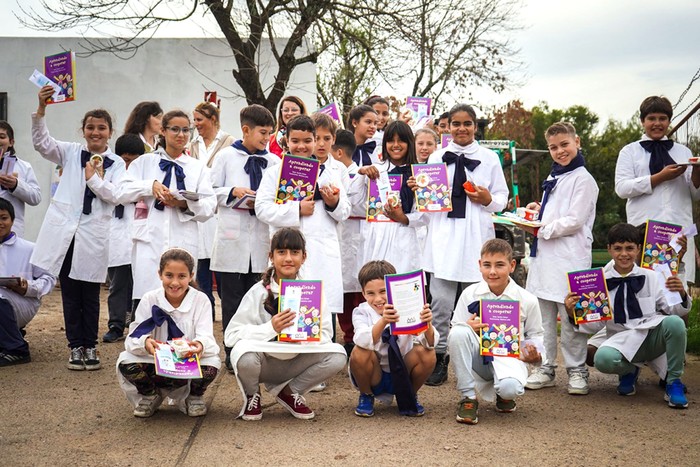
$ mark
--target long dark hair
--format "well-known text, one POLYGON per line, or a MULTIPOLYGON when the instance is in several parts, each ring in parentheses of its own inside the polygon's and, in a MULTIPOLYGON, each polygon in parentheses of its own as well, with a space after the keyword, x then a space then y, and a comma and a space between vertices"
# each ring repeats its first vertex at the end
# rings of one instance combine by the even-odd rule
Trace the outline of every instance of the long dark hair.
POLYGON ((406 155, 405 164, 418 164, 415 148, 415 137, 409 125, 402 121, 397 120, 387 124, 383 137, 382 148, 383 159, 388 162, 390 161, 390 157, 388 155, 387 144, 393 140, 394 136, 398 136, 401 141, 407 143, 408 146, 406 155))
POLYGON ((145 101, 137 104, 131 112, 126 121, 124 131, 123 133, 129 133, 138 135, 143 133, 151 116, 157 116, 164 113, 158 102, 152 101, 145 101))
MULTIPOLYGON (((271 257, 275 250, 283 249, 296 250, 300 250, 306 255, 306 243, 303 235, 298 229, 286 227, 279 230, 272 237, 270 247, 271 257)), ((271 266, 264 271, 261 277, 262 283, 267 290, 268 294, 263 304, 266 311, 271 314, 277 313, 274 303, 274 296, 270 288, 270 284, 275 271, 274 266, 271 266)))

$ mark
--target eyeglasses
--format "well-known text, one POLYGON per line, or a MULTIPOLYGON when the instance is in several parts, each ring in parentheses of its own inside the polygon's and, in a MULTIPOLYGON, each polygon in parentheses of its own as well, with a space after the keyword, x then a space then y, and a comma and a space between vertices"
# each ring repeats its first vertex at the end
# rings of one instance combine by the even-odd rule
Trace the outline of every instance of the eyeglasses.
POLYGON ((187 135, 191 133, 192 129, 188 127, 181 127, 183 128, 177 127, 166 127, 167 130, 173 134, 176 135, 180 133, 187 135))

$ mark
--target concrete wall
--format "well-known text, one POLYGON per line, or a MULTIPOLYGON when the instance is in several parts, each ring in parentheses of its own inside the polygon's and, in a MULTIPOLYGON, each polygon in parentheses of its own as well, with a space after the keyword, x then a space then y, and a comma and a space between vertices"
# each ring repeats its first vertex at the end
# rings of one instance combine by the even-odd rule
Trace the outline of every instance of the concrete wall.
MULTIPOLYGON (((216 90, 222 102, 222 128, 236 137, 240 137, 239 110, 247 104, 231 73, 234 63, 227 43, 218 39, 153 39, 130 60, 122 60, 111 54, 98 54, 76 60, 77 101, 49 106, 47 110, 47 125, 52 136, 61 141, 81 141, 80 122, 85 112, 91 109, 102 107, 110 111, 115 122, 115 133, 111 143, 120 135, 127 117, 136 103, 146 100, 157 100, 166 112, 175 108, 190 112, 203 98, 205 90, 216 90)), ((49 202, 51 176, 54 166, 34 152, 31 141, 31 113, 36 110, 38 88, 27 80, 35 68, 43 72, 43 57, 66 50, 80 51, 81 38, 16 38, 0 37, 0 61, 3 65, 0 75, 0 92, 8 92, 8 120, 15 130, 15 147, 19 156, 32 164, 42 187, 43 201, 38 207, 26 207, 26 238, 32 240, 36 238, 49 202)), ((306 63, 292 74, 288 94, 298 95, 313 110, 316 106, 315 65, 306 63)), ((264 68, 265 85, 269 86, 276 70, 273 64, 264 68)), ((271 57, 268 49, 263 49, 261 55, 271 57)))

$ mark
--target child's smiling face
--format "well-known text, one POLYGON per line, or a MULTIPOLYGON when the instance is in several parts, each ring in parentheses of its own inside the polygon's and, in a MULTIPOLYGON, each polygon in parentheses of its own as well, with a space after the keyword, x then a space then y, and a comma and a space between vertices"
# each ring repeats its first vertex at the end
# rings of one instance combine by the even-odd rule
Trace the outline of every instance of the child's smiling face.
POLYGON ((471 115, 465 111, 458 111, 453 114, 450 120, 450 131, 455 143, 461 146, 466 146, 472 143, 475 138, 476 125, 471 115))
POLYGON ((380 315, 383 315, 384 307, 387 302, 386 286, 384 280, 380 279, 374 279, 367 282, 363 288, 362 292, 365 299, 372 309, 380 315))
POLYGON ((654 140, 658 140, 664 137, 667 133, 670 123, 669 117, 663 113, 650 113, 645 116, 644 120, 642 120, 642 124, 645 134, 650 138, 654 140))
POLYGON ((559 133, 547 137, 548 148, 553 161, 562 166, 568 166, 577 155, 580 147, 580 138, 577 136, 575 137, 568 133, 559 133))
POLYGON ((311 131, 295 130, 290 130, 287 136, 287 141, 290 153, 295 156, 309 158, 313 155, 315 146, 315 136, 311 131))
POLYGON ((621 274, 627 274, 632 271, 639 253, 639 245, 632 242, 617 242, 607 246, 608 251, 614 262, 614 267, 617 272, 621 274))
POLYGON ((510 278, 510 274, 514 271, 515 265, 515 260, 508 258, 504 253, 484 253, 479 260, 480 270, 483 279, 488 285, 490 290, 494 293, 498 295, 502 294, 509 282, 510 278))

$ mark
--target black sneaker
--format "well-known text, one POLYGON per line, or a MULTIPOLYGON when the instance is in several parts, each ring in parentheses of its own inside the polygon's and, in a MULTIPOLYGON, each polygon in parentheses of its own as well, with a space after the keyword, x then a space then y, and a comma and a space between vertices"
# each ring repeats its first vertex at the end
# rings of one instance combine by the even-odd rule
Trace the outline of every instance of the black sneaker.
POLYGON ((67 364, 67 368, 71 370, 81 371, 86 369, 84 361, 84 348, 82 347, 71 348, 69 359, 67 364))
POLYGON ((86 370, 97 370, 101 368, 101 364, 96 348, 92 347, 84 349, 84 364, 86 370))
POLYGON ((232 349, 233 348, 225 347, 225 356, 226 354, 225 361, 225 366, 228 372, 232 374, 235 374, 234 369, 231 362, 230 353, 232 349))
POLYGON ((2 352, 0 355, 0 367, 12 366, 13 365, 23 364, 31 362, 31 358, 29 353, 21 355, 15 355, 2 352))
POLYGON ((439 386, 443 384, 447 381, 448 377, 448 373, 449 355, 445 354, 436 354, 437 361, 433 372, 425 383, 426 385, 431 386, 439 386))
POLYGON ((125 339, 123 332, 115 327, 111 327, 108 332, 103 335, 103 343, 111 343, 123 340, 125 339))

